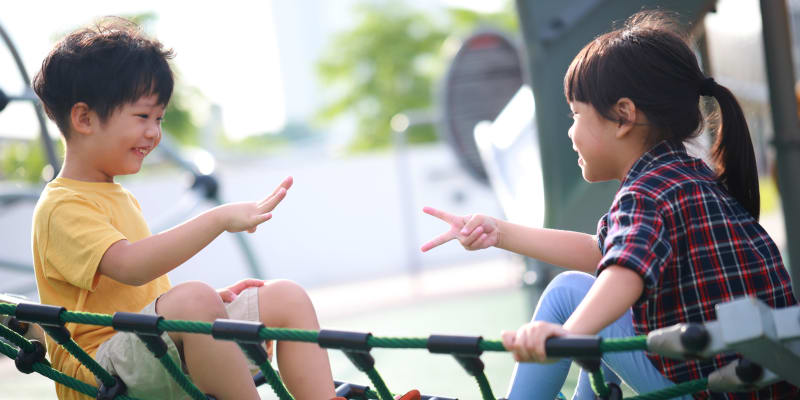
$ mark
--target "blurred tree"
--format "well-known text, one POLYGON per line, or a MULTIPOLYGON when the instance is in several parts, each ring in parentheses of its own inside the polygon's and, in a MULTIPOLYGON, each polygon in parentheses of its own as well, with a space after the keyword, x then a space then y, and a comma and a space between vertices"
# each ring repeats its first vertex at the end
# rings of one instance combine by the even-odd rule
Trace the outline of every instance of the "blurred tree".
MULTIPOLYGON (((19 180, 35 183, 47 178, 42 176, 42 171, 46 163, 40 139, 24 142, 8 142, 0 147, 0 179, 19 180)), ((176 83, 171 100, 167 108, 162 126, 164 131, 182 144, 198 144, 198 127, 194 120, 194 116, 189 105, 193 99, 202 98, 202 94, 195 88, 182 85, 180 80, 176 78, 176 83)), ((140 14, 124 16, 142 27, 146 31, 150 31, 157 18, 155 13, 149 12, 140 14)), ((57 148, 57 154, 63 154, 63 145, 59 141, 57 148)), ((66 35, 67 31, 54 38, 55 41, 66 35)), ((173 63, 172 67, 177 77, 178 71, 173 63)))
MULTIPOLYGON (((399 2, 382 0, 365 2, 355 7, 356 21, 354 28, 335 35, 317 65, 318 77, 329 93, 317 115, 319 121, 325 123, 346 115, 354 115, 356 122, 356 131, 349 149, 357 151, 388 147, 392 142, 389 122, 395 114, 408 110, 433 109, 436 86, 446 67, 447 58, 451 56, 444 45, 449 37, 462 38, 479 27, 488 27, 509 33, 517 31, 517 20, 509 2, 502 12, 486 14, 464 9, 448 9, 443 19, 399 2)), ((407 131, 409 143, 436 141, 435 126, 418 124, 407 131)))

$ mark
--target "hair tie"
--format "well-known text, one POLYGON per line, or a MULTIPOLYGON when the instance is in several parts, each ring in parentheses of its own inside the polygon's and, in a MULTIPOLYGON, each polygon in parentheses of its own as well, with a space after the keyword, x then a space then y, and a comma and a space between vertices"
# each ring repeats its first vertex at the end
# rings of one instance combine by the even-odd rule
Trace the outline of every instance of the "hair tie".
POLYGON ((714 90, 717 85, 716 81, 712 77, 708 77, 703 79, 698 89, 698 94, 701 96, 714 96, 714 90))

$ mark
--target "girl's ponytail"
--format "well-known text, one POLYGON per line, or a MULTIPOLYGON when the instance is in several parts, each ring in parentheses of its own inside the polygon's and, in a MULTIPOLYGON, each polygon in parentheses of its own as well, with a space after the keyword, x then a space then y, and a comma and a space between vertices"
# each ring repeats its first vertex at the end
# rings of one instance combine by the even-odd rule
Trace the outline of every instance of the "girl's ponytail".
POLYGON ((719 104, 720 124, 716 132, 716 138, 711 153, 719 180, 727 189, 730 194, 758 221, 760 211, 760 198, 758 177, 754 151, 748 127, 742 109, 732 93, 726 88, 714 82, 712 78, 707 78, 701 82, 699 91, 700 95, 713 96, 719 104))

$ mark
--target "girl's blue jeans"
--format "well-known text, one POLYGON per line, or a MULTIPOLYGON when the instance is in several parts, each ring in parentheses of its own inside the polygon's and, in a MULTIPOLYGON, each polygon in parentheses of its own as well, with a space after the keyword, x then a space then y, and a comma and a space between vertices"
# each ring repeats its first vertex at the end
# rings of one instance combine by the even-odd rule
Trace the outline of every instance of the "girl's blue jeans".
MULTIPOLYGON (((587 293, 595 280, 594 276, 581 272, 569 271, 557 275, 545 289, 534 312, 533 320, 561 324, 565 323, 587 293)), ((642 394, 675 385, 655 368, 643 351, 608 352, 602 356, 602 366, 606 381, 619 384, 620 378, 637 393, 642 394)), ((515 368, 507 398, 511 400, 532 399, 553 400, 562 388, 570 367, 571 359, 562 359, 552 364, 518 363, 515 368)), ((631 310, 598 333, 600 337, 607 338, 622 338, 636 335, 633 328, 631 310)), ((587 373, 581 369, 573 400, 595 399, 587 373)))

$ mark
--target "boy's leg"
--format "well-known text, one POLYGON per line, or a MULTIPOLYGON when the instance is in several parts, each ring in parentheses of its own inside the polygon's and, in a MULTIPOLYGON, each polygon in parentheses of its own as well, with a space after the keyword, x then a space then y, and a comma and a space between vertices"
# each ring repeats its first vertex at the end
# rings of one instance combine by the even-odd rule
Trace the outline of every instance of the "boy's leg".
MULTIPOLYGON (((328 399, 335 396, 331 371, 327 352, 314 343, 287 341, 278 341, 277 346, 277 358, 281 377, 289 390, 297 399, 328 399)), ((270 327, 319 330, 319 325, 314 307, 305 290, 295 283, 287 280, 266 281, 264 286, 258 288, 259 312, 261 322, 270 327)))
MULTIPOLYGON (((258 395, 248 370, 244 354, 234 342, 214 340, 210 335, 169 332, 170 336, 181 352, 193 382, 204 392, 213 395, 219 399, 258 399, 258 395)), ((156 307, 157 314, 170 319, 206 321, 210 322, 218 318, 227 318, 225 307, 217 292, 205 283, 199 282, 187 282, 176 286, 159 298, 156 307)))

